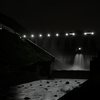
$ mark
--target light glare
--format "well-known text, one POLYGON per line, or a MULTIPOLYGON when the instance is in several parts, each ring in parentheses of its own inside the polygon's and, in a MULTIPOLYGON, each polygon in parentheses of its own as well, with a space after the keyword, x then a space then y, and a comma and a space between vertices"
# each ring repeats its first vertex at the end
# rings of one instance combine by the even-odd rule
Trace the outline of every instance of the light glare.
POLYGON ((39 37, 42 37, 42 34, 39 34, 39 37))
POLYGON ((59 36, 58 32, 56 35, 57 36, 59 36))
POLYGON ((23 35, 24 39, 26 36, 27 35, 23 35))
POLYGON ((74 37, 75 33, 69 33, 69 35, 73 35, 74 37))
POLYGON ((68 33, 67 33, 64 35, 68 36, 68 33))
POLYGON ((34 37, 34 35, 31 35, 31 37, 34 37))
POLYGON ((86 33, 85 31, 84 35, 88 34, 86 33))
POLYGON ((75 35, 75 33, 72 34, 75 35))
POLYGON ((79 49, 80 50, 81 50, 80 46, 79 49))
POLYGON ((94 35, 94 32, 85 32, 84 35, 94 35))
POLYGON ((90 33, 93 35, 94 33, 95 32, 90 33))
POLYGON ((50 34, 47 34, 48 37, 50 37, 50 34))

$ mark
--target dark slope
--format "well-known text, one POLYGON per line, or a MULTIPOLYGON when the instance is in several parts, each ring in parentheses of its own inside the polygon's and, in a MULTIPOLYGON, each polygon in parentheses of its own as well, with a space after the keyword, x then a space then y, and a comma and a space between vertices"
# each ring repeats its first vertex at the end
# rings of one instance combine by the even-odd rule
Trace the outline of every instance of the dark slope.
POLYGON ((16 34, 11 33, 5 30, 1 30, 3 31, 0 31, 0 49, 1 47, 0 52, 0 60, 1 58, 0 63, 0 65, 12 65, 14 64, 19 65, 19 64, 21 65, 26 64, 33 63, 44 60, 43 56, 42 59, 37 52, 36 54, 36 51, 22 39, 20 39, 20 37, 16 34))

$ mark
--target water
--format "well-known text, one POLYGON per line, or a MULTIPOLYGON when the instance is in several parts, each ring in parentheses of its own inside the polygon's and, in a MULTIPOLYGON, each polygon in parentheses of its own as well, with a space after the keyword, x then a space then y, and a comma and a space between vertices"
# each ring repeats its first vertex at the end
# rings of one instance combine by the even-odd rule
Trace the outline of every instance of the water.
POLYGON ((74 58, 73 64, 72 65, 70 64, 62 64, 64 65, 60 64, 62 65, 58 64, 55 64, 54 69, 55 70, 89 70, 86 68, 86 64, 85 63, 83 54, 76 54, 74 58))
POLYGON ((83 70, 84 68, 84 59, 82 54, 76 54, 74 60, 73 69, 78 70, 83 70))

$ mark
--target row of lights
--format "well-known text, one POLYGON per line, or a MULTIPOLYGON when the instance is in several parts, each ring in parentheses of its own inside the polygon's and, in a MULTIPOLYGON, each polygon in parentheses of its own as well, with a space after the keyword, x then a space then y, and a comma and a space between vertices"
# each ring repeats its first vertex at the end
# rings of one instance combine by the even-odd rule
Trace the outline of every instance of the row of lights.
MULTIPOLYGON (((51 34, 47 34, 48 37, 50 37, 51 36, 51 34)), ((39 37, 42 37, 42 34, 39 34, 39 37)), ((59 35, 57 32, 56 37, 58 37, 59 35)), ((26 35, 23 35, 24 39, 26 37, 26 35)), ((68 33, 65 34, 65 36, 68 36, 68 33)), ((31 37, 34 37, 34 35, 32 34, 31 37)), ((75 35, 75 33, 72 34, 72 35, 75 35)), ((71 35, 71 34, 70 35, 71 35)))
MULTIPOLYGON (((84 35, 94 35, 94 32, 85 32, 84 35)), ((66 33, 65 36, 72 35, 70 36, 75 36, 75 33, 66 33)), ((47 34, 48 37, 52 36, 50 35, 52 34, 47 34)), ((39 37, 42 37, 42 34, 39 34, 39 37)), ((56 36, 57 37, 60 35, 57 33, 56 36)), ((27 35, 23 35, 24 39, 26 36, 27 35)), ((31 35, 31 37, 34 37, 34 35, 31 35)))
POLYGON ((85 32, 84 35, 89 35, 87 34, 91 35, 94 35, 94 32, 85 32))

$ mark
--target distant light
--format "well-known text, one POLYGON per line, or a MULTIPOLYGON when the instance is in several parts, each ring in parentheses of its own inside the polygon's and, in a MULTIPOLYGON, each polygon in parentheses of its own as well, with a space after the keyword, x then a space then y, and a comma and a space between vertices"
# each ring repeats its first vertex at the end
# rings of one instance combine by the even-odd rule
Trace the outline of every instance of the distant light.
POLYGON ((68 33, 67 33, 64 35, 68 36, 68 33))
POLYGON ((93 35, 95 33, 93 32, 90 34, 93 35))
POLYGON ((87 33, 84 33, 85 36, 87 33))
POLYGON ((48 34, 46 35, 49 37, 52 35, 48 34))
POLYGON ((58 32, 56 35, 57 36, 59 36, 58 32))
POLYGON ((94 32, 85 32, 84 35, 94 35, 94 32))
POLYGON ((81 47, 79 47, 78 50, 81 50, 81 47))
POLYGON ((75 35, 75 33, 72 34, 75 35))
POLYGON ((26 36, 27 35, 23 35, 24 39, 26 36))
POLYGON ((42 34, 39 34, 39 37, 42 37, 42 34))
POLYGON ((75 33, 69 33, 69 35, 73 35, 74 37, 75 33))
POLYGON ((31 35, 31 37, 34 37, 34 35, 31 35))

